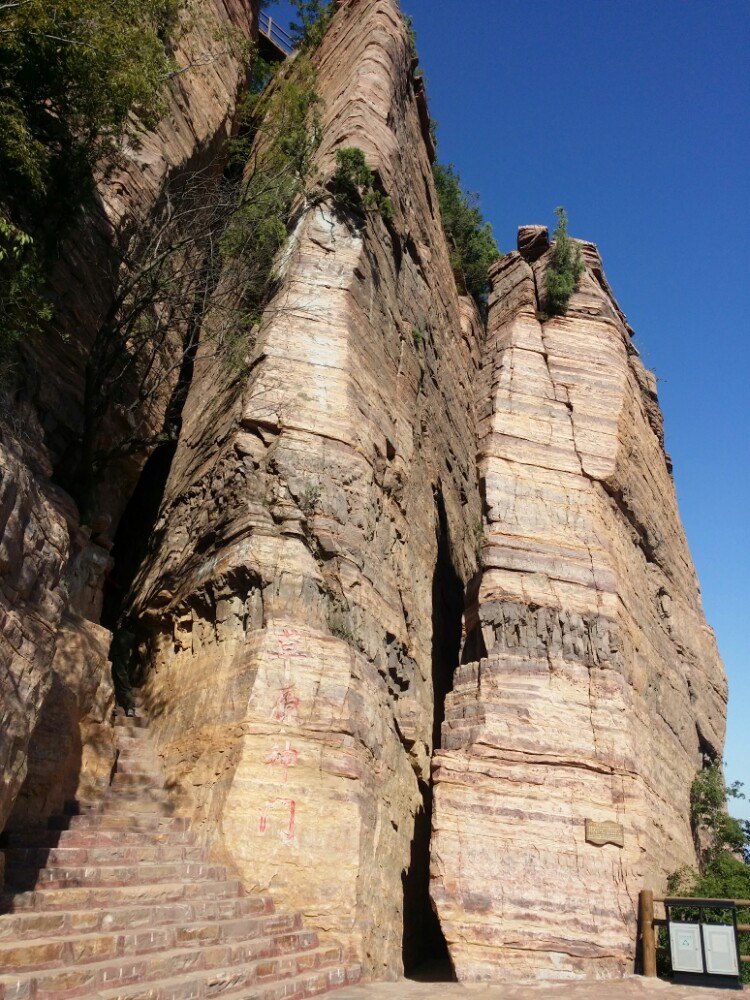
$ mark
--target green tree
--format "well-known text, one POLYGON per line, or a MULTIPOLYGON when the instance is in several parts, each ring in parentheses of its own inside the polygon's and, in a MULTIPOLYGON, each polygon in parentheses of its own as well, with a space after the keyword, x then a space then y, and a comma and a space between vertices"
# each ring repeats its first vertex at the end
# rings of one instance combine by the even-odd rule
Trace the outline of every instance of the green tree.
POLYGON ((290 34, 294 48, 312 49, 319 45, 327 29, 334 11, 334 4, 328 0, 291 0, 291 4, 299 20, 290 22, 290 34))
POLYGON ((0 236, 3 248, 0 254, 0 341, 4 355, 12 343, 39 324, 49 312, 41 291, 44 269, 84 197, 92 189, 92 171, 101 158, 115 148, 136 114, 145 125, 154 124, 162 109, 162 85, 175 67, 166 50, 168 33, 174 29, 181 0, 22 0, 0 3, 0 236))
POLYGON ((546 272, 545 281, 547 296, 547 311, 552 315, 562 315, 566 312, 569 301, 585 268, 580 248, 567 234, 567 215, 564 208, 558 207, 555 211, 558 221, 554 236, 554 248, 551 262, 546 272))
POLYGON ((443 226, 448 244, 454 277, 460 290, 473 296, 480 308, 485 309, 489 289, 488 269, 501 255, 494 238, 490 223, 484 220, 478 205, 476 195, 464 192, 458 175, 453 166, 436 163, 432 168, 439 201, 443 226))

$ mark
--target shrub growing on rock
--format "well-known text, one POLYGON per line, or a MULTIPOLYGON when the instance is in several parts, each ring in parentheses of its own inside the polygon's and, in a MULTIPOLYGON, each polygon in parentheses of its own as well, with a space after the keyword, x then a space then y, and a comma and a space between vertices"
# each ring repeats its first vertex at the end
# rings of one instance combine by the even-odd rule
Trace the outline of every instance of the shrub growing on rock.
POLYGON ((336 203, 340 208, 357 212, 378 211, 385 221, 389 221, 393 214, 393 208, 389 197, 385 196, 375 187, 376 175, 367 165, 363 151, 357 147, 342 147, 336 151, 336 169, 330 184, 336 203))
POLYGON ((452 269, 457 285, 462 292, 473 296, 482 311, 485 309, 489 285, 487 274, 489 268, 501 255, 494 238, 490 224, 484 220, 478 206, 476 196, 463 190, 459 176, 452 165, 443 165, 436 163, 433 167, 434 180, 439 201, 443 226, 448 244, 452 269))
POLYGON ((558 224, 554 234, 554 247, 552 261, 546 272, 545 281, 547 296, 547 312, 552 315, 562 315, 566 312, 569 301, 584 270, 584 264, 580 248, 567 234, 567 215, 564 208, 559 207, 555 210, 558 220, 558 224))

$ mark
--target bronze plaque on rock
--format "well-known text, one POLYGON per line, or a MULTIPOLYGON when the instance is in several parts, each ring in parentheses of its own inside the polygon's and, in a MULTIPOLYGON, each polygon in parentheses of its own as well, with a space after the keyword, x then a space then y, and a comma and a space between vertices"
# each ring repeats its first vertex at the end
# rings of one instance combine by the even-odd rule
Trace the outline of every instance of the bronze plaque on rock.
POLYGON ((605 821, 601 822, 585 819, 585 837, 586 841, 595 845, 600 846, 607 844, 612 844, 621 848, 624 847, 624 829, 622 824, 612 821, 605 821))

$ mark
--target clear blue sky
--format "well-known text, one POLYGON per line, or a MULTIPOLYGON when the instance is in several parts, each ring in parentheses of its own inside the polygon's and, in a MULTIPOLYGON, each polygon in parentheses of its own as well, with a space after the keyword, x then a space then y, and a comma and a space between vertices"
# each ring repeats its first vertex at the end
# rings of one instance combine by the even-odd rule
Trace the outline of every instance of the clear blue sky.
MULTIPOLYGON (((636 333, 636 342, 646 364, 656 372, 682 515, 701 583, 707 619, 716 632, 731 684, 726 760, 729 779, 744 780, 750 793, 750 550, 748 527, 750 488, 750 268, 747 238, 750 198, 750 0, 421 0, 402 0, 403 9, 414 18, 419 53, 427 78, 431 114, 438 121, 439 157, 456 166, 466 186, 477 193, 502 249, 513 249, 518 224, 554 223, 553 208, 562 203, 568 211, 571 234, 598 243, 609 280, 636 333)), ((750 801, 735 805, 733 813, 750 818, 750 801)), ((286 4, 271 10, 283 20, 286 4)))

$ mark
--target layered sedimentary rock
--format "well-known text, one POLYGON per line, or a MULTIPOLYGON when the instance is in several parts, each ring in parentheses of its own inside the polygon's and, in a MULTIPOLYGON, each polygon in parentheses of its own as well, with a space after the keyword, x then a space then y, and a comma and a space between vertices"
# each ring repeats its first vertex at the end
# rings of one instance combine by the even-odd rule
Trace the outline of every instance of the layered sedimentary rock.
POLYGON ((447 703, 442 745, 434 760, 435 802, 431 893, 460 979, 618 975, 633 970, 637 892, 646 885, 662 886, 665 873, 696 860, 689 822, 689 788, 703 761, 721 756, 727 689, 713 634, 704 619, 697 581, 679 517, 663 437, 654 377, 643 368, 592 243, 582 245, 586 269, 564 317, 547 317, 544 310, 544 277, 551 255, 540 232, 525 228, 518 243, 528 257, 513 252, 495 267, 478 402, 478 459, 484 510, 481 573, 467 605, 464 656, 447 703), (598 830, 586 839, 586 820, 612 824, 602 832, 623 843, 596 844, 598 830))
MULTIPOLYGON (((108 552, 113 532, 147 454, 132 456, 114 470, 100 492, 99 525, 81 525, 79 512, 70 496, 53 483, 55 468, 73 442, 80 440, 86 358, 115 290, 115 273, 109 266, 113 245, 121 245, 152 209, 166 180, 187 165, 210 158, 230 127, 236 100, 248 69, 241 42, 254 34, 257 5, 249 0, 207 0, 193 5, 176 38, 174 56, 182 69, 167 86, 167 113, 157 129, 126 144, 116 166, 103 170, 79 228, 68 242, 52 280, 60 337, 53 332, 28 343, 29 361, 24 399, 4 404, 0 425, 0 525, 3 529, 0 604, 0 830, 5 825, 26 776, 29 741, 34 741, 34 765, 24 793, 23 819, 41 821, 62 793, 93 793, 107 771, 112 752, 111 739, 104 732, 108 688, 106 651, 110 634, 92 625, 100 619, 103 581, 112 563, 108 552)), ((171 388, 167 383, 162 396, 148 400, 147 424, 154 433, 160 428, 171 388)))
POLYGON ((140 627, 150 638, 147 703, 175 792, 238 867, 246 882, 302 909, 311 925, 334 934, 378 976, 396 976, 402 964, 404 874, 410 869, 415 827, 428 777, 436 709, 458 656, 463 584, 475 571, 474 527, 480 515, 475 472, 471 381, 478 355, 480 326, 473 304, 459 302, 445 244, 413 80, 406 29, 393 0, 355 0, 339 8, 316 58, 318 91, 322 100, 323 140, 316 159, 322 180, 331 175, 338 146, 359 146, 395 208, 389 221, 370 211, 366 219, 337 209, 328 197, 302 209, 284 257, 280 289, 263 319, 246 376, 234 380, 216 363, 197 364, 150 557, 137 583, 140 627))

